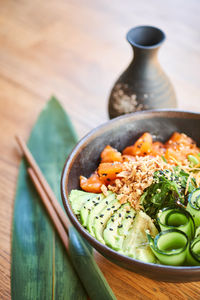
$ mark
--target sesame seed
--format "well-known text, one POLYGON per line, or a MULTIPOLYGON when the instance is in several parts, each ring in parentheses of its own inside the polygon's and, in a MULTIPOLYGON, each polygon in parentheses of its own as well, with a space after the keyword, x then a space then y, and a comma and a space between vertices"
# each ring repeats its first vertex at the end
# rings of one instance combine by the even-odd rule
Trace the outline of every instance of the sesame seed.
POLYGON ((96 216, 96 219, 98 219, 98 216, 96 216))
POLYGON ((109 228, 110 231, 113 231, 113 228, 109 228))
POLYGON ((111 208, 107 208, 108 212, 111 208))

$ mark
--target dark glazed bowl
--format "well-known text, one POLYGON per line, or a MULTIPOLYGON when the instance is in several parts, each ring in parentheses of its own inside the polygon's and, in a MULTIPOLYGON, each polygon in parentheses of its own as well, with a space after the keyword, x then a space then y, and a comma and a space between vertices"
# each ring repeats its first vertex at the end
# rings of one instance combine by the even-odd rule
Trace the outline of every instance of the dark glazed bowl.
POLYGON ((104 124, 93 130, 88 134, 78 143, 69 156, 65 164, 62 175, 61 184, 61 188, 63 203, 70 220, 78 231, 92 246, 104 256, 113 262, 132 271, 157 280, 172 282, 179 282, 196 281, 200 280, 200 266, 188 267, 178 267, 152 264, 139 261, 123 255, 102 244, 90 235, 86 229, 80 224, 73 212, 70 205, 68 195, 72 189, 79 189, 79 175, 89 176, 98 166, 100 154, 103 148, 108 144, 116 148, 120 151, 128 145, 131 145, 143 132, 147 131, 151 133, 155 138, 164 142, 169 138, 174 131, 182 132, 187 134, 200 144, 200 136, 199 132, 200 126, 200 114, 196 113, 170 110, 155 111, 147 111, 129 114, 112 120, 104 124))

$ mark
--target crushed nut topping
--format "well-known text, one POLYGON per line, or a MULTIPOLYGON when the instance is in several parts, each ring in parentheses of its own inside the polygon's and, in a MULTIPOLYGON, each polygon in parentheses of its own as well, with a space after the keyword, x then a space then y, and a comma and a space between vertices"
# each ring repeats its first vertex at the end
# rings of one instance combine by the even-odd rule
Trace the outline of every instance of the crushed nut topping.
POLYGON ((141 196, 146 188, 151 185, 153 180, 153 176, 154 172, 158 170, 171 169, 170 165, 164 162, 162 158, 158 156, 156 157, 148 156, 148 155, 144 157, 138 156, 135 157, 135 160, 131 160, 123 163, 123 171, 119 173, 117 177, 118 177, 112 185, 108 185, 108 187, 103 186, 102 190, 104 194, 106 193, 105 188, 117 194, 117 198, 121 204, 129 202, 134 209, 138 210, 140 209, 140 205, 139 201, 141 196))

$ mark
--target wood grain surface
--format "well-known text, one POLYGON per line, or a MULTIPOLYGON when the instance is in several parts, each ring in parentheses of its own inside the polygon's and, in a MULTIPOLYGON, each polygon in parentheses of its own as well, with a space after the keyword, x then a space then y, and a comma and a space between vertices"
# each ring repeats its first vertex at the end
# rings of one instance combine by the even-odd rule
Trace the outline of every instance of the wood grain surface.
MULTIPOLYGON (((156 0, 127 0, 123 1, 89 0, 46 0, 40 1, 9 0, 1 1, 0 10, 0 135, 1 139, 0 150, 0 299, 5 300, 10 299, 10 255, 12 216, 15 191, 20 155, 14 137, 17 132, 27 139, 38 114, 49 97, 54 94, 58 97, 69 114, 80 137, 90 130, 108 119, 107 108, 108 95, 114 82, 130 61, 132 53, 129 45, 125 40, 125 34, 132 26, 147 24, 157 26, 164 30, 167 36, 167 40, 160 51, 159 57, 162 66, 174 84, 178 99, 179 108, 200 111, 200 67, 200 2, 196 0, 185 1, 179 0, 160 1, 156 0)), ((192 283, 172 284, 153 281, 125 270, 115 265, 96 253, 96 259, 111 287, 119 300, 134 299, 200 299, 200 282, 192 283)))

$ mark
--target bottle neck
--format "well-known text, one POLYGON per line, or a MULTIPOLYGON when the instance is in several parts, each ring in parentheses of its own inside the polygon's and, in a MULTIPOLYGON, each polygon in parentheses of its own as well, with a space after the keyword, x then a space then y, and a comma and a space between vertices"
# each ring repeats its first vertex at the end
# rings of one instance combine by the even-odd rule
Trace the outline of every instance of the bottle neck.
POLYGON ((159 46, 158 48, 150 49, 144 49, 138 48, 134 46, 132 46, 133 52, 133 57, 132 64, 138 64, 142 63, 143 64, 147 64, 158 63, 158 54, 159 46))

